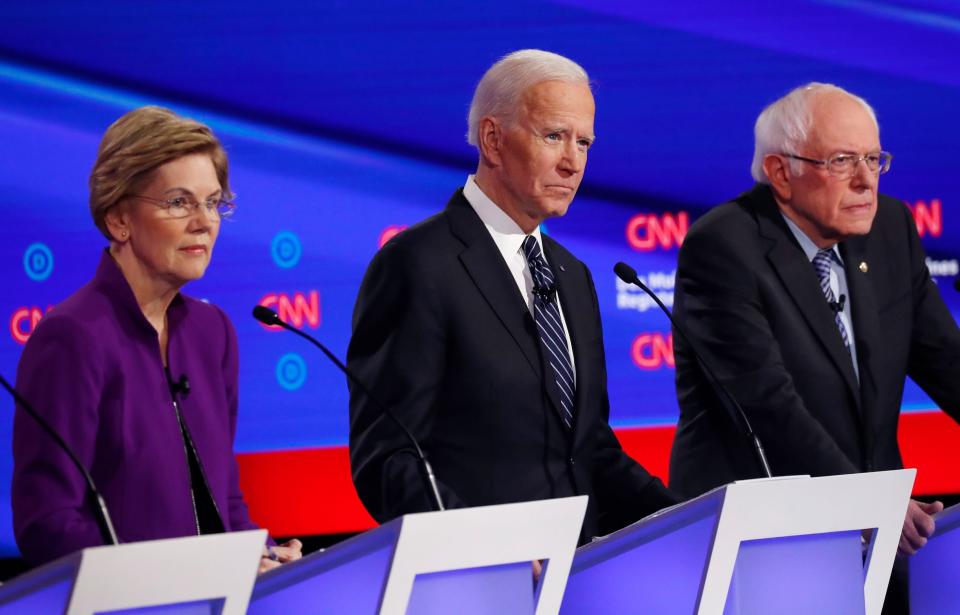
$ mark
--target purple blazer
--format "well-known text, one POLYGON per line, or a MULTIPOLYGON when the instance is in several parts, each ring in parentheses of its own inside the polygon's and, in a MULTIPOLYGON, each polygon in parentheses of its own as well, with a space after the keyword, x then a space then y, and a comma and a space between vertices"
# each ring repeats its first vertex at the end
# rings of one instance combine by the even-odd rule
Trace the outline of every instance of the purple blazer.
MULTIPOLYGON (((112 257, 105 251, 93 279, 45 316, 28 340, 18 365, 17 388, 68 442, 91 473, 105 499, 121 542, 196 535, 197 531, 190 490, 190 475, 184 444, 161 359, 158 336, 141 311, 133 293, 112 257)), ((238 356, 235 329, 221 309, 179 294, 168 308, 168 365, 174 380, 186 374, 191 391, 181 399, 181 411, 225 530, 255 529, 240 491, 233 447, 238 405, 238 356)), ((12 501, 15 536, 23 557, 37 565, 82 548, 104 544, 83 479, 68 458, 21 408, 17 408, 14 419, 12 501)))

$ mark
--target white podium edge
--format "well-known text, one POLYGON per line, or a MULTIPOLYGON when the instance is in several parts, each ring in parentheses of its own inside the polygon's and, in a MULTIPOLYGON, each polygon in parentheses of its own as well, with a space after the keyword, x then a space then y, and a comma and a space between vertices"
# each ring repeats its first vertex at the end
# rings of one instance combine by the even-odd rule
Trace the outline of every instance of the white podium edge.
POLYGON ((738 482, 727 485, 723 505, 717 525, 697 609, 698 615, 722 615, 741 541, 875 528, 867 559, 864 583, 865 615, 880 615, 916 473, 915 469, 899 470, 812 478, 768 479, 738 482))
POLYGON ((380 609, 380 615, 404 615, 418 574, 491 566, 545 559, 549 561, 540 582, 535 615, 556 615, 559 611, 587 505, 587 495, 564 498, 404 515, 380 609))
POLYGON ((88 548, 81 551, 79 564, 66 615, 92 615, 97 612, 218 598, 225 598, 221 615, 242 615, 246 612, 267 535, 265 529, 211 535, 129 543, 120 545, 88 548))

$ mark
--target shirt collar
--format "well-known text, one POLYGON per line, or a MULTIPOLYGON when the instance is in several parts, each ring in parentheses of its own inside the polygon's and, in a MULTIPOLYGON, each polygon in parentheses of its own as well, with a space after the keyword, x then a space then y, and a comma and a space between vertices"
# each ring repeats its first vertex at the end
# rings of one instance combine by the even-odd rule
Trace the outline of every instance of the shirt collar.
MULTIPOLYGON (((808 260, 812 262, 814 258, 820 249, 799 227, 794 221, 784 214, 781 209, 780 213, 792 233, 797 240, 808 260)), ((830 249, 832 256, 838 264, 843 265, 843 261, 838 250, 838 244, 834 244, 830 249)))
MULTIPOLYGON (((478 215, 506 260, 521 251, 522 244, 527 235, 514 220, 510 217, 480 189, 475 180, 475 176, 472 174, 467 177, 463 191, 464 196, 478 215)), ((535 237, 542 250, 542 240, 540 227, 538 225, 531 234, 535 237)))

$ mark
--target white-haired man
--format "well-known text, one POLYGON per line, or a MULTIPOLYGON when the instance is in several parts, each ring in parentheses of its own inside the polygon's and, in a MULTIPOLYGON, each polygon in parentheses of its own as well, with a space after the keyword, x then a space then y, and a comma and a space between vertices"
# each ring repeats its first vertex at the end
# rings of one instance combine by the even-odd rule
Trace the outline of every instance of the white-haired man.
MULTIPOLYGON (((910 210, 902 203, 878 193, 879 176, 890 168, 891 155, 882 150, 875 113, 864 100, 832 85, 814 83, 797 88, 765 109, 757 119, 753 177, 759 184, 733 201, 711 210, 692 226, 680 251, 674 313, 735 398, 739 401, 764 445, 775 475, 828 475, 902 468, 896 428, 905 379, 908 374, 951 416, 960 418, 960 331, 930 277, 910 210)), ((671 458, 671 487, 689 497, 734 479, 760 476, 748 442, 722 409, 689 349, 678 336, 675 347, 680 420, 671 458)), ((934 528, 932 516, 943 504, 910 502, 899 549, 909 555, 922 546, 934 528)))
MULTIPOLYGON (((584 494, 591 496, 582 537, 624 525, 678 500, 664 486, 624 453, 608 424, 605 363, 597 298, 588 268, 556 242, 540 233, 540 222, 565 213, 580 184, 593 137, 594 103, 586 73, 574 62, 552 53, 527 49, 507 55, 489 69, 477 86, 469 116, 468 141, 479 149, 479 167, 453 195, 444 211, 399 234, 377 253, 370 265, 357 298, 347 364, 413 432, 432 461, 445 505, 451 507, 485 505, 584 494)), ((364 505, 379 521, 432 507, 416 461, 404 436, 360 390, 351 389, 350 455, 354 481, 364 505)))

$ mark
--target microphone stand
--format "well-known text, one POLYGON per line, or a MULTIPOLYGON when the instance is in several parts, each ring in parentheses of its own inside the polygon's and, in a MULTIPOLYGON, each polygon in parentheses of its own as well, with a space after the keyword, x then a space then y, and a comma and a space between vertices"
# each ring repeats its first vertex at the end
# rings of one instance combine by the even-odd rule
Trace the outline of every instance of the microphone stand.
POLYGON ((640 281, 635 270, 621 261, 614 266, 614 271, 619 278, 625 282, 637 286, 652 298, 668 318, 674 329, 690 348, 697 362, 702 369, 715 392, 720 393, 720 397, 735 423, 738 416, 749 439, 751 440, 757 461, 766 478, 773 478, 772 472, 759 437, 754 430, 746 414, 740 405, 725 386, 721 383, 712 370, 697 351, 694 345, 681 327, 674 318, 671 312, 662 302, 656 294, 640 281))
POLYGON ((67 455, 82 475, 89 491, 95 502, 94 512, 105 544, 112 545, 119 545, 119 540, 116 533, 104 499, 97 489, 93 478, 70 447, 56 431, 15 389, 6 379, 0 376, 0 383, 13 397, 15 401, 55 442, 67 455))
POLYGON ((321 350, 348 378, 355 385, 367 396, 382 413, 390 418, 405 435, 412 445, 423 469, 423 473, 426 479, 429 492, 438 511, 445 510, 432 467, 416 439, 403 423, 375 397, 371 393, 367 388, 334 354, 315 338, 281 320, 275 312, 264 306, 257 305, 253 310, 254 317, 263 324, 277 326, 286 329, 307 340, 321 350))

